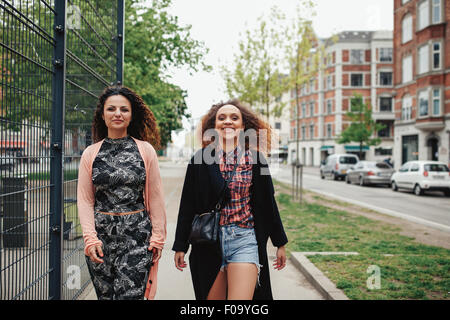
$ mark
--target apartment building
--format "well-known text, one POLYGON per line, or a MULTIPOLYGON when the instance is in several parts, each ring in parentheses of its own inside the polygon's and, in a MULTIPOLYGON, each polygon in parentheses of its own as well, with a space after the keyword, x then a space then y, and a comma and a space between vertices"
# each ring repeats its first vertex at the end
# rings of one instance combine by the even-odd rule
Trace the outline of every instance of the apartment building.
POLYGON ((395 162, 397 170, 405 161, 414 160, 437 160, 450 163, 450 22, 450 2, 446 0, 394 0, 394 53, 395 119, 395 162))
POLYGON ((393 105, 393 36, 391 31, 346 31, 338 34, 338 41, 331 43, 328 38, 321 41, 326 45, 321 71, 297 92, 291 92, 291 113, 289 149, 288 162, 296 160, 297 143, 299 139, 299 158, 301 163, 308 166, 317 166, 331 153, 352 153, 359 154, 359 146, 355 143, 339 144, 335 141, 339 135, 350 123, 345 116, 351 105, 353 96, 357 93, 362 95, 364 103, 368 103, 372 107, 373 117, 376 121, 384 124, 385 128, 376 134, 382 139, 381 145, 374 147, 364 147, 363 159, 381 160, 392 156, 394 143, 393 139, 394 135, 393 129, 395 117, 393 105), (298 109, 296 95, 298 94, 300 103, 298 109))
POLYGON ((276 115, 272 114, 269 118, 269 123, 272 127, 274 136, 272 142, 272 149, 270 153, 270 157, 277 157, 281 161, 287 161, 288 153, 288 147, 290 136, 290 95, 289 90, 276 99, 278 100, 269 108, 273 111, 275 103, 281 103, 283 106, 280 113, 276 115))

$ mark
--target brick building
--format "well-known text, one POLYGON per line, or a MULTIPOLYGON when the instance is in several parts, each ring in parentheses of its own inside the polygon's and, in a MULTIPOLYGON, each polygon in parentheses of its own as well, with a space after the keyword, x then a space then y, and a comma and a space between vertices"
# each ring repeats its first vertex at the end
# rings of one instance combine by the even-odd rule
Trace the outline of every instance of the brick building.
POLYGON ((450 134, 450 7, 450 0, 394 0, 394 55, 395 119, 395 166, 397 170, 401 164, 410 160, 438 160, 449 164, 450 134))
MULTIPOLYGON (((352 96, 356 93, 363 95, 363 101, 371 106, 373 111, 373 118, 378 122, 385 124, 385 128, 376 134, 382 139, 382 143, 376 147, 366 147, 363 155, 364 159, 382 160, 392 155, 394 143, 393 138, 394 134, 393 83, 393 54, 392 31, 348 31, 339 33, 337 42, 326 45, 323 70, 298 91, 300 106, 297 110, 295 91, 291 92, 291 128, 289 146, 289 162, 296 160, 297 138, 299 139, 299 158, 302 164, 309 166, 318 166, 330 153, 359 153, 359 147, 356 143, 341 145, 336 142, 336 138, 349 123, 346 119, 345 114, 350 108, 352 96), (299 125, 299 132, 297 132, 297 120, 299 125)), ((329 43, 328 39, 323 42, 329 43)))

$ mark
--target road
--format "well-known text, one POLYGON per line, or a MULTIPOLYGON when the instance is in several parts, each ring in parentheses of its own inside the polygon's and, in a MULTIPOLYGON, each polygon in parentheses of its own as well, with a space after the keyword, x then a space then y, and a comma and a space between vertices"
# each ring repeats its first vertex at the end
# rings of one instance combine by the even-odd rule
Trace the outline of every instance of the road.
MULTIPOLYGON (((450 197, 446 197, 440 192, 436 192, 428 193, 422 196, 416 196, 412 192, 404 191, 394 192, 389 188, 382 186, 368 186, 362 187, 358 185, 348 185, 344 181, 324 180, 320 179, 318 168, 304 168, 303 181, 303 188, 342 200, 367 207, 383 213, 403 218, 445 231, 450 232, 450 197)), ((285 165, 273 165, 271 169, 272 176, 279 181, 292 184, 292 168, 285 165)))

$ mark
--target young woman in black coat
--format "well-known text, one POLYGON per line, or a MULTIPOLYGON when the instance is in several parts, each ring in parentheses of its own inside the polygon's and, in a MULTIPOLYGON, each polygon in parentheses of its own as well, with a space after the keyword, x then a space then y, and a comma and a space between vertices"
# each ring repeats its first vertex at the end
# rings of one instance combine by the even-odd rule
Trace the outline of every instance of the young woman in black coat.
POLYGON ((185 256, 189 248, 188 240, 194 215, 210 211, 224 192, 225 196, 222 204, 220 224, 220 240, 215 244, 193 244, 189 258, 191 272, 195 294, 198 300, 247 300, 251 299, 266 300, 273 299, 270 282, 268 259, 266 248, 269 236, 273 245, 278 248, 274 265, 275 269, 281 270, 285 267, 286 261, 285 245, 287 241, 274 196, 274 190, 267 163, 262 153, 270 151, 271 127, 236 99, 227 102, 214 105, 203 118, 201 128, 203 148, 196 153, 188 165, 183 188, 173 249, 175 253, 175 267, 181 271, 186 267, 185 256), (231 175, 237 160, 239 164, 226 191, 225 180, 231 175))

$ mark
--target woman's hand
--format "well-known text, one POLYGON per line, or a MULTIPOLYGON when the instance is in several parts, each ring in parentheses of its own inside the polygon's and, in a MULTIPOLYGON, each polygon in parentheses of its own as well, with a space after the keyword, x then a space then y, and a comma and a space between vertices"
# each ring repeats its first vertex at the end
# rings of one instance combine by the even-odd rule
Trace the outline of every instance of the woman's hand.
POLYGON ((156 263, 161 257, 162 253, 162 249, 160 249, 156 247, 151 246, 147 249, 150 251, 152 251, 153 255, 152 260, 153 263, 156 263))
POLYGON ((278 270, 282 270, 286 265, 286 255, 285 246, 280 246, 282 247, 278 247, 276 255, 277 257, 274 261, 274 265, 273 263, 274 268, 278 270))
POLYGON ((105 262, 99 257, 103 257, 102 245, 93 245, 88 249, 88 253, 91 261, 97 263, 101 263, 105 262))
POLYGON ((187 265, 184 259, 185 253, 181 251, 182 252, 176 252, 174 258, 175 266, 178 270, 183 271, 183 267, 184 269, 187 265))

